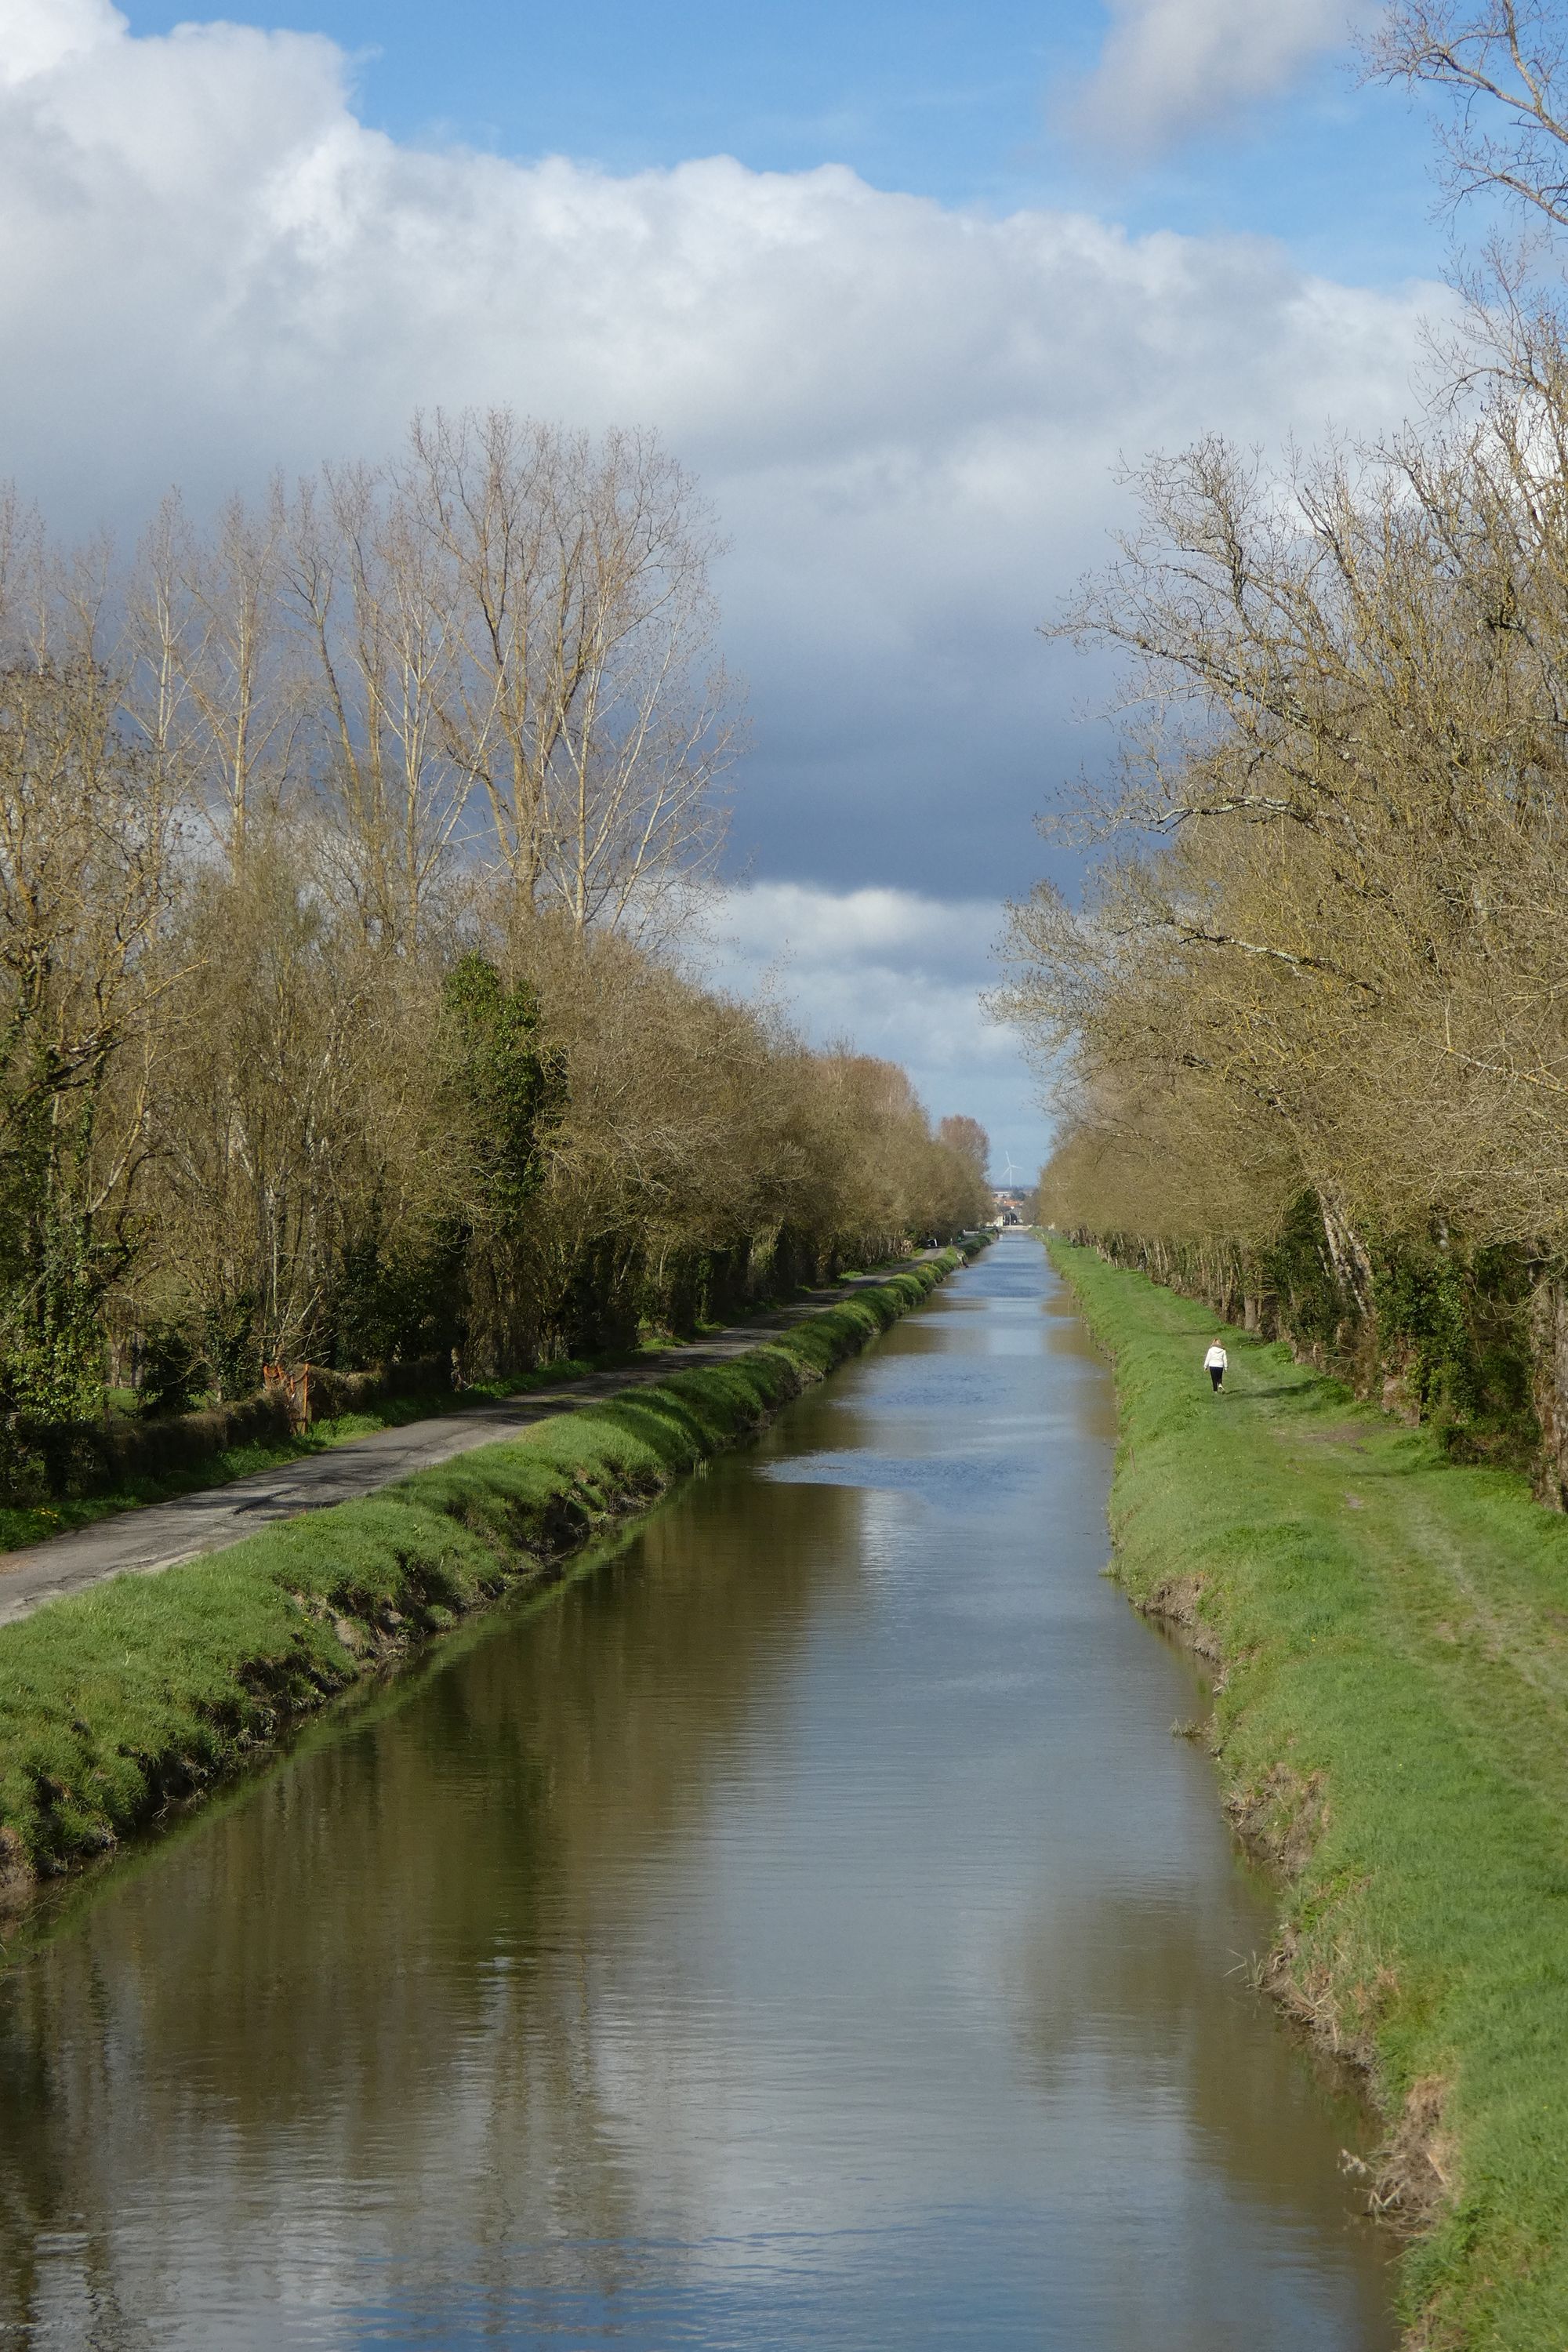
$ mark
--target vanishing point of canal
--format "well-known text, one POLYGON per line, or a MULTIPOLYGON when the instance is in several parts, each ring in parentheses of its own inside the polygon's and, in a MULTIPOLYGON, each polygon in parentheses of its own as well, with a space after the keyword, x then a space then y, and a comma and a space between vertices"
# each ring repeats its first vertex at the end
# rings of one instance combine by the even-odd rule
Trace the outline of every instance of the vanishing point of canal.
POLYGON ((1247 1983, 1247 1958, 1270 1940, 1268 1905, 1233 1854, 1207 1759, 1169 1728, 1206 1706, 1198 1675, 1103 1580, 1111 1387, 1033 1240, 1010 1235, 743 1453, 720 1461, 560 1592, 462 1633, 389 1688, 319 1725, 277 1766, 76 1894, 14 1947, 0 1979, 0 2346, 187 2352, 362 2346, 894 2352, 1387 2352, 1390 2244, 1358 2215, 1340 2162, 1363 2125, 1247 1983))

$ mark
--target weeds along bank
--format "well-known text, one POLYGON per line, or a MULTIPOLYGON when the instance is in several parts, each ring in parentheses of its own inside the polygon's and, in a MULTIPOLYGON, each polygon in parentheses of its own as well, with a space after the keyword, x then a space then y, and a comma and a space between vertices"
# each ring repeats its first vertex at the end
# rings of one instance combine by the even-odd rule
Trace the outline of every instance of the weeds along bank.
POLYGON ((1520 1474, 1453 1464, 1431 1435, 1350 1403, 1342 1386, 1293 1362, 1285 1348, 1219 1326, 1205 1307, 1058 1240, 1051 1253, 1114 1360, 1122 1422, 1112 1500, 1116 1572, 1139 1607, 1180 1623, 1220 1668, 1210 1735, 1238 1832, 1280 1875, 1283 1926, 1267 1972, 1271 1988, 1323 2043, 1363 2066, 1390 2127, 1373 2200, 1408 2237, 1402 2283, 1412 2346, 1556 2352, 1568 2338, 1568 1523, 1539 1508, 1520 1474), (1232 1357, 1226 1395, 1211 1396, 1200 1359, 1217 1328, 1232 1357))
POLYGON ((542 1580, 616 1516, 647 1502, 703 1458, 745 1437, 783 1404, 920 1303, 963 1258, 953 1251, 857 1292, 719 1368, 696 1370, 544 1422, 519 1440, 474 1450, 367 1500, 339 1506, 154 1576, 123 1576, 0 1630, 0 1880, 14 1894, 107 1848, 148 1822, 166 1801, 206 1788, 240 1766, 295 1718, 505 1591, 542 1580))
POLYGON ((781 1014, 706 987, 680 959, 725 829, 725 775, 739 741, 707 578, 714 529, 693 482, 648 435, 573 436, 497 413, 424 420, 389 464, 337 467, 195 527, 172 501, 126 563, 52 546, 39 523, 0 497, 0 1499, 26 1504, 81 1491, 141 1456, 131 1426, 201 1404, 222 1413, 258 1394, 265 1365, 466 1382, 627 1346, 647 1328, 679 1334, 983 1218, 984 1139, 963 1118, 934 1129, 899 1068, 847 1051, 814 1052, 781 1014))

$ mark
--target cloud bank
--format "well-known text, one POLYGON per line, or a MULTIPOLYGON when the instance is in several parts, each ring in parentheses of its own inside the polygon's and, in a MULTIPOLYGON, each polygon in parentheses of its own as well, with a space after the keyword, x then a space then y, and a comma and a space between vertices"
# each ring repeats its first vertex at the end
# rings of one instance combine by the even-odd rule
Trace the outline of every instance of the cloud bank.
POLYGON ((1103 548, 1114 458, 1219 426, 1251 441, 1389 423, 1404 410, 1417 319, 1433 290, 1373 293, 1301 275, 1277 248, 1250 240, 1130 236, 1088 215, 1030 211, 1000 220, 869 187, 845 168, 764 174, 720 156, 621 179, 559 157, 533 163, 400 145, 355 119, 347 60, 328 40, 215 23, 134 39, 107 0, 0 0, 0 466, 66 524, 134 530, 172 479, 201 500, 321 457, 389 448, 416 404, 501 402, 571 421, 652 423, 702 476, 733 543, 721 580, 731 663, 752 676, 756 740, 737 832, 765 876, 990 897, 1016 886, 1037 855, 1027 817, 1084 751, 1068 720, 1080 679, 1034 632, 1070 579, 1103 548))

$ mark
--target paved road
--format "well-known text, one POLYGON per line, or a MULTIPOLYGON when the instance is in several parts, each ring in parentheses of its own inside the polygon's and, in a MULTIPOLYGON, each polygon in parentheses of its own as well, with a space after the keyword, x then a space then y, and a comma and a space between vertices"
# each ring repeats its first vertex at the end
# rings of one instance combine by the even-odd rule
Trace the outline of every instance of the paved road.
POLYGON ((872 1275, 805 1296, 785 1307, 724 1330, 699 1343, 658 1351, 635 1364, 503 1400, 490 1400, 352 1441, 326 1452, 165 1503, 116 1514, 75 1531, 0 1555, 0 1625, 21 1619, 48 1601, 122 1572, 151 1573, 234 1543, 270 1524, 357 1498, 478 1446, 510 1438, 548 1418, 683 1370, 721 1364, 744 1352, 773 1330, 784 1328, 885 1277, 872 1275))

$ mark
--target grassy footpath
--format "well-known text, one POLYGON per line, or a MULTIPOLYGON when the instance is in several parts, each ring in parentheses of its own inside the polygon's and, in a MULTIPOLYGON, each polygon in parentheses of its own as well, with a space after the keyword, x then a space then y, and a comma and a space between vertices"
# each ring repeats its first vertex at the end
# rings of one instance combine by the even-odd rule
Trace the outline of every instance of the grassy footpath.
POLYGON ((1294 1365, 1287 1350, 1221 1327, 1207 1308, 1056 1242, 1051 1252, 1115 1361, 1122 1424, 1111 1506, 1118 1573, 1139 1606, 1184 1621, 1224 1665, 1213 1732, 1233 1816, 1285 1874, 1283 1936, 1271 1965, 1275 1987, 1322 2036, 1364 2063, 1391 2126, 1384 2168, 1373 2189, 1415 2231, 1402 2266, 1410 2342, 1437 2351, 1563 2352, 1568 2344, 1568 1521, 1536 1506, 1515 1475, 1448 1465, 1426 1438, 1350 1401, 1342 1386, 1294 1365), (1222 1328, 1231 1360, 1227 1395, 1213 1398, 1200 1363, 1207 1337, 1222 1328))
POLYGON ((773 1412, 917 1304, 962 1260, 952 1251, 826 1308, 721 1367, 692 1370, 548 1421, 515 1439, 474 1450, 363 1500, 320 1511, 156 1576, 116 1578, 0 1630, 0 1877, 16 1890, 108 1846, 149 1821, 164 1802, 218 1779, 281 1728, 386 1659, 579 1549, 608 1517, 653 1497, 680 1474, 757 1428, 773 1412))

